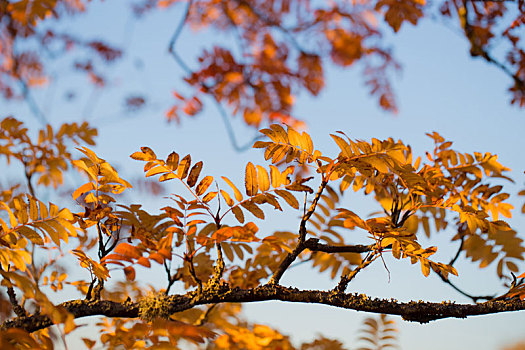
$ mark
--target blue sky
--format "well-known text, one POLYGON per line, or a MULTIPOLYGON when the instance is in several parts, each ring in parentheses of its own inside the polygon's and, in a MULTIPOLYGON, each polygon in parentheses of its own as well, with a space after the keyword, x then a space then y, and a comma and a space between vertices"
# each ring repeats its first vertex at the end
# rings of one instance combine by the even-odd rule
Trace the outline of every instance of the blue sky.
MULTIPOLYGON (((314 98, 304 93, 298 97, 296 113, 306 121, 315 145, 327 153, 337 154, 337 149, 328 134, 340 129, 351 137, 362 139, 394 137, 412 145, 416 153, 422 154, 433 145, 426 132, 436 131, 455 143, 454 148, 464 152, 489 152, 498 154, 500 162, 511 168, 516 184, 507 188, 512 195, 523 187, 525 166, 523 159, 525 120, 524 111, 509 105, 510 97, 506 91, 511 81, 500 71, 469 56, 466 41, 452 29, 428 20, 415 27, 404 25, 400 33, 388 37, 404 70, 393 79, 400 107, 397 116, 382 112, 364 87, 358 69, 329 68, 326 75, 326 88, 320 96, 314 98)), ((179 6, 167 12, 155 12, 136 22, 130 22, 125 1, 93 2, 88 13, 60 24, 63 29, 87 37, 98 37, 118 45, 124 44, 127 51, 122 62, 106 69, 115 87, 95 94, 95 104, 86 105, 87 98, 93 91, 83 77, 58 76, 57 87, 34 93, 35 97, 54 124, 64 121, 78 121, 86 118, 100 128, 96 153, 112 162, 129 177, 140 176, 142 166, 127 156, 145 144, 163 156, 174 150, 180 154, 191 153, 193 159, 203 159, 206 171, 215 176, 226 175, 240 183, 246 162, 250 160, 263 165, 265 160, 256 149, 239 154, 232 149, 223 125, 213 105, 208 103, 203 114, 193 119, 184 119, 182 125, 167 124, 163 116, 171 101, 171 90, 184 88, 180 70, 167 54, 167 44, 182 10, 179 6), (122 97, 134 93, 145 93, 152 106, 133 114, 123 112, 122 97), (69 87, 79 91, 78 98, 66 104, 58 91, 69 87)), ((400 331, 400 347, 405 350, 469 349, 492 350, 521 339, 525 333, 525 312, 456 320, 444 320, 425 325, 410 323, 395 318, 400 331)), ((271 324, 298 341, 309 340, 318 333, 338 338, 351 348, 357 338, 357 330, 366 314, 314 305, 294 305, 273 302, 247 305, 244 312, 252 322, 271 324)), ((425 279, 420 273, 419 266, 386 258, 391 274, 391 281, 380 263, 362 273, 349 287, 349 291, 363 292, 372 296, 393 297, 402 300, 454 300, 468 302, 433 275, 425 279)), ((504 293, 493 266, 479 271, 475 265, 466 261, 459 264, 460 285, 474 294, 504 293)), ((306 288, 330 289, 336 282, 313 272, 310 267, 303 265, 286 273, 282 283, 306 288)), ((195 34, 186 29, 177 46, 180 53, 189 60, 203 47, 217 39, 209 33, 195 34)), ((279 215, 270 223, 262 223, 262 229, 294 229, 298 224, 293 215, 279 215)), ((437 255, 445 262, 455 253, 455 246, 447 247, 450 231, 434 237, 439 250, 437 255)), ((371 201, 350 195, 345 204, 364 213, 376 210, 371 201)), ((34 122, 26 107, 9 103, 3 110, 29 122, 34 122)), ((240 140, 249 140, 253 132, 234 120, 234 125, 240 140)), ((525 232, 525 222, 517 209, 511 223, 520 232, 525 232)), ((161 208, 167 202, 162 199, 148 202, 152 208, 161 208)), ((52 68, 59 72, 64 67, 61 61, 52 68)), ((514 196, 515 207, 520 208, 522 201, 514 196)))

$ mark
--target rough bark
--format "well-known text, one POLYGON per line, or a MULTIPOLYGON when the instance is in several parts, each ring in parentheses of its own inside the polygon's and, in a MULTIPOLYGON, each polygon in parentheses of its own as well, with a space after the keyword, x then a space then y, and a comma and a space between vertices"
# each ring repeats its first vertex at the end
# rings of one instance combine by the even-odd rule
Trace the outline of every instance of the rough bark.
MULTIPOLYGON (((269 284, 252 289, 231 288, 225 284, 215 285, 213 289, 204 289, 201 294, 194 292, 183 295, 159 296, 166 309, 162 311, 162 315, 171 314, 192 308, 198 305, 234 302, 243 303, 277 300, 294 303, 314 303, 360 311, 398 315, 409 321, 424 323, 435 320, 449 318, 465 318, 469 316, 493 314, 512 311, 525 310, 525 302, 517 298, 506 300, 496 300, 475 304, 456 304, 452 302, 444 302, 438 303, 417 301, 402 302, 392 299, 379 299, 360 294, 339 293, 332 291, 302 290, 278 285, 269 284)), ((100 315, 108 317, 139 318, 147 304, 142 301, 132 302, 117 302, 105 300, 74 300, 59 304, 77 318, 100 315)), ((2 323, 0 329, 19 328, 32 332, 51 326, 53 322, 45 315, 31 315, 23 317, 17 317, 2 323)))

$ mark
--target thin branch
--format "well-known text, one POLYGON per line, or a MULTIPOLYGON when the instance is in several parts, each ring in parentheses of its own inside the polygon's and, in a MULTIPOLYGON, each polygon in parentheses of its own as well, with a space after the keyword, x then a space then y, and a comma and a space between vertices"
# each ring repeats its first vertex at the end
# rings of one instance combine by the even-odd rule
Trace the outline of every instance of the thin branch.
POLYGON ((26 180, 28 187, 29 193, 30 193, 32 197, 36 197, 34 188, 32 184, 32 178, 33 174, 26 170, 28 165, 24 162, 24 167, 26 167, 25 174, 26 180))
POLYGON ((179 56, 175 50, 175 46, 178 39, 181 34, 187 20, 189 13, 193 0, 188 0, 182 17, 176 28, 174 33, 169 42, 168 47, 168 51, 174 58, 181 67, 188 72, 191 73, 191 70, 179 56))
POLYGON ((170 261, 170 265, 167 264, 166 260, 164 260, 163 263, 163 265, 165 269, 166 275, 167 273, 168 284, 166 288, 165 294, 168 295, 171 287, 175 281, 172 281, 171 268, 171 259, 170 261))
POLYGON ((89 285, 88 290, 87 290, 85 299, 88 300, 92 300, 94 298, 92 294, 93 290, 94 287, 97 280, 94 278, 93 277, 89 285))
MULTIPOLYGON (((449 285, 455 290, 462 295, 470 299, 475 303, 481 300, 489 300, 494 299, 495 295, 478 296, 469 294, 458 287, 454 284, 446 277, 440 272, 435 273, 440 277, 442 281, 449 285)), ((460 233, 460 238, 461 242, 455 255, 448 264, 451 266, 456 262, 460 255, 462 251, 464 244, 464 235, 460 233)))
POLYGON ((16 300, 16 295, 13 287, 12 286, 7 288, 7 293, 9 297, 9 299, 13 307, 13 310, 18 317, 23 317, 27 316, 27 311, 19 304, 17 298, 16 300))
POLYGON ((99 259, 102 259, 105 255, 105 251, 103 239, 102 230, 99 222, 98 221, 96 227, 97 225, 98 239, 98 255, 99 259))
MULTIPOLYGON (((228 114, 213 92, 213 87, 208 85, 203 82, 199 82, 199 84, 207 94, 213 97, 213 101, 222 120, 231 143, 233 147, 236 151, 241 152, 251 148, 252 144, 262 137, 258 135, 243 145, 239 145, 229 118, 228 114)), ((186 64, 182 58, 176 51, 175 46, 177 41, 181 34, 188 17, 193 0, 189 0, 186 5, 185 11, 170 40, 168 47, 168 51, 172 56, 178 65, 188 74, 192 74, 193 72, 191 68, 186 64)))
POLYGON ((310 238, 304 242, 304 247, 310 250, 315 252, 336 253, 364 253, 369 252, 374 250, 375 244, 369 245, 345 245, 339 246, 335 245, 331 245, 320 243, 318 238, 310 238))
MULTIPOLYGON (((303 290, 272 284, 250 289, 231 288, 224 284, 221 289, 210 292, 205 291, 199 295, 193 292, 185 295, 175 295, 167 297, 163 302, 168 309, 168 314, 184 311, 199 305, 226 303, 245 303, 276 300, 293 303, 310 303, 326 305, 352 310, 401 316, 404 320, 424 323, 435 320, 449 318, 465 318, 469 316, 484 315, 515 311, 525 310, 525 301, 516 298, 509 300, 490 301, 478 304, 456 304, 452 302, 442 302, 438 303, 417 301, 401 302, 391 299, 384 299, 372 298, 363 294, 337 293, 333 291, 303 290)), ((103 300, 71 300, 58 305, 64 308, 76 318, 80 318, 97 315, 109 317, 130 318, 138 318, 141 303, 128 301, 122 302, 103 300)), ((45 315, 40 314, 23 317, 17 317, 0 324, 0 329, 20 328, 32 332, 52 326, 53 322, 45 315)))
POLYGON ((300 253, 306 248, 305 243, 307 231, 306 228, 306 224, 309 219, 314 212, 321 197, 323 191, 328 184, 327 180, 323 180, 310 207, 306 213, 304 214, 300 224, 298 244, 292 252, 287 254, 286 256, 272 276, 268 283, 269 284, 278 284, 281 278, 284 273, 288 268, 295 260, 300 253))
POLYGON ((212 304, 211 306, 206 309, 206 310, 199 318, 194 324, 196 326, 201 326, 208 322, 207 321, 211 312, 218 304, 212 304))
POLYGON ((509 68, 489 54, 489 52, 475 42, 475 34, 470 23, 468 19, 468 11, 467 0, 463 0, 464 13, 462 14, 458 11, 460 18, 462 27, 467 38, 471 44, 470 53, 472 57, 481 57, 489 63, 493 64, 500 69, 506 74, 513 79, 516 85, 520 90, 525 92, 525 81, 518 76, 517 74, 512 72, 509 68))
POLYGON ((314 54, 303 48, 299 43, 294 36, 290 31, 290 30, 284 27, 279 23, 269 18, 260 12, 251 5, 248 1, 244 0, 235 0, 238 4, 246 7, 260 20, 266 25, 276 29, 281 32, 295 49, 300 52, 306 54, 310 55, 314 55, 314 54))
MULTIPOLYGON (((256 135, 244 145, 239 145, 228 114, 221 103, 218 100, 214 94, 212 94, 214 103, 220 115, 231 143, 233 147, 236 151, 241 152, 245 151, 251 148, 254 142, 263 138, 263 135, 256 135)), ((206 91, 211 91, 210 89, 206 91)))
POLYGON ((453 266, 455 262, 456 262, 460 255, 463 249, 464 243, 464 235, 462 232, 460 235, 460 246, 459 246, 457 251, 455 255, 451 260, 449 263, 450 266, 453 266))
POLYGON ((455 290, 459 293, 466 297, 470 298, 473 302, 477 302, 479 300, 490 300, 494 299, 496 295, 477 296, 473 295, 470 294, 462 290, 455 285, 447 278, 441 273, 437 271, 437 274, 441 279, 444 282, 449 285, 455 290))
POLYGON ((365 268, 369 265, 376 259, 378 255, 374 251, 367 253, 367 255, 358 266, 347 275, 342 275, 340 281, 336 287, 334 288, 334 292, 339 293, 344 293, 348 285, 356 276, 361 270, 365 268))
POLYGON ((195 284, 197 285, 199 294, 201 294, 203 289, 202 284, 202 282, 198 276, 197 276, 193 262, 193 257, 187 256, 186 255, 185 261, 188 263, 189 269, 190 274, 195 284))
POLYGON ((38 119, 41 124, 45 126, 48 122, 47 118, 46 117, 36 102, 33 98, 30 92, 28 84, 20 77, 18 77, 18 79, 20 83, 22 88, 22 92, 24 99, 26 102, 32 114, 38 119))
POLYGON ((222 247, 220 243, 216 243, 217 258, 217 262, 214 270, 214 274, 209 283, 209 285, 213 287, 217 285, 220 281, 222 277, 224 272, 225 266, 224 260, 222 252, 222 247))

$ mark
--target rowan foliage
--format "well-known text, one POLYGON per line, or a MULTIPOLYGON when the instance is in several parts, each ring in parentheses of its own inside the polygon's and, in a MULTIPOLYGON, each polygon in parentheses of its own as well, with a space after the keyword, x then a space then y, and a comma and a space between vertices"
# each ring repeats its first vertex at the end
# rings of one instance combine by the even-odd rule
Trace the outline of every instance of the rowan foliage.
MULTIPOLYGON (((184 12, 168 45, 170 55, 185 72, 186 92, 173 91, 174 102, 165 115, 171 122, 199 114, 209 100, 229 122, 229 116, 241 115, 244 124, 261 130, 254 142, 250 160, 234 176, 209 167, 193 155, 176 150, 160 156, 151 147, 138 145, 122 169, 104 159, 104 152, 95 152, 96 129, 87 122, 72 122, 53 128, 31 98, 31 92, 50 83, 49 62, 61 58, 71 58, 73 70, 83 73, 99 90, 109 84, 100 67, 117 63, 125 51, 101 40, 78 37, 55 26, 61 20, 85 11, 91 1, 75 0, 0 0, 0 92, 5 100, 23 99, 44 125, 39 131, 12 116, 1 116, 0 155, 4 174, 15 173, 21 180, 0 189, 0 348, 51 348, 80 326, 82 318, 97 316, 93 333, 81 339, 86 348, 174 348, 192 345, 214 349, 344 349, 342 342, 322 336, 299 345, 273 327, 248 321, 241 313, 245 303, 274 300, 291 303, 313 303, 382 315, 365 319, 359 340, 364 350, 395 347, 396 330, 387 314, 422 323, 444 318, 459 318, 525 309, 525 243, 507 221, 514 212, 506 185, 513 180, 495 153, 463 153, 437 132, 427 134, 434 147, 416 151, 406 142, 392 138, 360 140, 335 130, 330 136, 334 144, 318 147, 293 109, 296 96, 305 90, 316 97, 324 87, 327 66, 360 67, 365 84, 384 110, 398 110, 390 74, 400 67, 384 35, 437 14, 462 30, 472 57, 479 57, 511 78, 511 104, 525 106, 525 56, 518 31, 523 24, 524 3, 443 0, 437 7, 422 0, 336 1, 331 2, 234 0, 136 0, 131 5, 137 17, 178 6, 184 12), (412 263, 411 273, 427 277, 433 274, 474 303, 403 302, 348 292, 350 284, 374 264, 388 268, 398 260, 412 263), (499 296, 472 295, 463 291, 459 258, 474 262, 481 270, 492 266, 506 291, 499 296), (234 40, 204 47, 193 64, 175 46, 185 27, 233 36, 234 40), (331 289, 302 290, 282 283, 283 274, 292 274, 295 265, 309 266, 313 282, 326 275, 331 281, 331 289), (438 259, 445 234, 457 252, 450 262, 438 259), (130 201, 127 194, 142 188, 156 205, 130 201), (264 226, 280 215, 298 219, 293 227, 264 226), (144 180, 125 180, 126 169, 143 168, 144 180), (364 213, 359 202, 347 198, 368 198, 376 207, 372 213, 364 213)), ((129 95, 124 101, 129 114, 149 104, 142 95, 129 95)))
MULTIPOLYGON (((30 194, 15 194, 17 187, 4 191, 1 203, 3 212, 0 256, 2 283, 7 288, 10 303, 5 316, 15 317, 2 323, 2 340, 10 344, 51 347, 52 341, 43 331, 53 324, 63 324, 65 334, 75 329, 75 319, 89 315, 102 315, 100 341, 109 348, 121 344, 128 348, 168 345, 176 346, 181 339, 197 343, 207 342, 212 348, 294 348, 287 337, 266 326, 247 323, 238 317, 240 307, 232 307, 227 303, 277 299, 294 302, 306 298, 314 302, 353 309, 398 314, 409 320, 427 322, 434 319, 523 308, 524 284, 515 277, 506 294, 484 304, 470 305, 445 305, 426 303, 424 312, 421 305, 369 299, 365 296, 345 294, 348 284, 363 270, 386 254, 418 264, 424 277, 434 272, 448 283, 450 275, 458 275, 453 261, 445 263, 432 259, 438 247, 420 245, 420 235, 431 237, 446 227, 454 226, 456 233, 450 241, 461 240, 460 251, 483 268, 495 262, 500 279, 518 271, 518 264, 523 261, 525 249, 522 240, 500 216, 509 217, 511 208, 502 186, 491 186, 490 181, 500 178, 510 180, 505 174, 508 170, 490 153, 467 154, 453 150, 450 143, 436 133, 429 134, 436 147, 423 159, 413 155, 411 147, 398 140, 352 140, 340 131, 331 135, 340 152, 328 154, 317 148, 308 133, 274 124, 260 132, 267 137, 253 145, 263 150, 262 165, 249 162, 237 179, 209 175, 202 162, 173 152, 164 159, 147 146, 132 154, 131 158, 144 164, 145 177, 158 177, 159 182, 176 181, 182 185, 182 191, 171 195, 168 204, 151 213, 137 204, 120 204, 123 192, 132 188, 111 165, 86 147, 77 148, 78 159, 68 159, 74 168, 89 180, 71 193, 82 210, 74 213, 51 203, 47 205, 30 194), (280 285, 280 279, 294 261, 307 262, 320 273, 327 271, 335 282, 333 289, 320 299, 318 292, 290 290, 280 285), (258 224, 287 206, 300 215, 298 231, 259 232, 258 224), (364 219, 340 201, 349 192, 360 192, 373 197, 382 210, 364 219), (136 279, 138 267, 165 270, 166 282, 151 286, 149 294, 144 293, 136 279), (46 293, 61 292, 65 285, 75 286, 85 299, 54 305, 46 293), (57 268, 57 260, 72 257, 90 274, 86 281, 57 268), (46 250, 52 254, 43 266, 34 261, 38 253, 46 250), (107 290, 105 285, 118 278, 118 271, 123 271, 126 278, 107 290), (170 292, 174 286, 185 291, 181 294, 170 292), (12 333, 16 328, 21 331, 15 341, 12 333), (209 304, 204 310, 197 306, 209 304)), ((362 338, 374 346, 391 338, 376 338, 377 321, 367 320, 370 336, 362 338)), ((7 148, 6 154, 30 169, 31 164, 7 148)), ((332 347, 332 340, 320 337, 320 343, 332 347)), ((24 127, 11 117, 2 122, 24 127)), ((71 137, 83 132, 83 128, 72 128, 71 137)), ((93 347, 96 341, 85 338, 86 346, 93 347)), ((60 143, 60 138, 48 142, 60 143)))
MULTIPOLYGON (((189 89, 173 91, 174 103, 165 113, 168 120, 180 121, 184 115, 197 115, 204 107, 203 101, 208 97, 242 117, 245 123, 256 128, 276 122, 281 122, 298 127, 301 119, 292 112, 297 93, 306 91, 316 97, 325 87, 325 69, 331 65, 343 67, 360 66, 364 83, 383 109, 394 112, 398 109, 391 81, 393 73, 401 68, 385 35, 389 32, 397 33, 403 26, 416 25, 423 19, 439 17, 462 32, 472 57, 478 57, 497 68, 509 77, 511 103, 523 107, 525 103, 525 55, 519 32, 524 22, 524 2, 444 0, 436 4, 422 0, 335 1, 328 3, 305 0, 235 0, 229 1, 207 0, 138 0, 130 3, 135 16, 140 17, 178 7, 184 12, 169 43, 169 50, 175 61, 184 71, 189 89), (219 41, 208 47, 203 47, 195 62, 177 50, 177 41, 186 26, 195 31, 209 30, 231 36, 231 46, 219 41)), ((27 97, 31 88, 46 85, 50 79, 45 63, 67 56, 72 58, 72 69, 87 75, 90 82, 101 88, 110 84, 102 72, 104 66, 116 63, 123 55, 122 50, 98 39, 88 39, 42 24, 59 22, 63 18, 85 12, 91 1, 79 0, 3 0, 0 4, 2 38, 0 42, 0 92, 7 99, 27 97), (41 52, 49 53, 44 59, 41 52)), ((124 102, 130 112, 148 105, 146 97, 134 94, 126 97, 124 102)))

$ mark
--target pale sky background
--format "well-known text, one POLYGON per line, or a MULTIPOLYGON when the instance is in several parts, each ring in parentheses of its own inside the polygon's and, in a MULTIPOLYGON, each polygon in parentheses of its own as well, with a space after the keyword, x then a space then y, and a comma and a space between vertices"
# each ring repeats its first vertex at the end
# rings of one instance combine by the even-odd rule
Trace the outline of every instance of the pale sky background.
MULTIPOLYGON (((304 93, 298 98, 296 113, 305 120, 315 145, 325 153, 336 155, 337 149, 328 134, 341 129, 351 137, 363 139, 392 137, 411 144, 416 153, 422 154, 433 145, 426 132, 437 131, 454 143, 454 148, 463 152, 489 152, 498 154, 500 162, 511 168, 516 184, 507 188, 517 209, 511 223, 518 232, 525 232, 525 221, 519 212, 523 201, 514 194, 524 187, 522 151, 525 147, 525 111, 509 105, 510 95, 505 92, 511 82, 501 71, 469 56, 466 40, 453 29, 427 19, 415 27, 405 24, 397 35, 388 37, 403 68, 402 73, 395 76, 395 90, 399 103, 399 114, 394 116, 381 111, 362 83, 358 67, 346 70, 331 68, 326 73, 326 89, 316 99, 304 93)), ((232 149, 223 125, 212 103, 207 103, 204 113, 193 119, 184 119, 182 125, 166 124, 164 113, 172 101, 171 91, 185 89, 179 68, 167 53, 167 43, 182 13, 182 5, 167 11, 156 11, 139 20, 132 19, 125 0, 90 3, 88 13, 59 23, 61 28, 86 38, 99 38, 126 49, 123 60, 105 69, 115 87, 96 93, 83 76, 61 75, 68 60, 54 63, 51 67, 57 74, 56 85, 35 94, 35 98, 53 124, 87 119, 100 129, 95 152, 116 166, 126 179, 141 176, 142 165, 128 158, 131 153, 146 145, 163 157, 174 150, 181 154, 191 153, 193 160, 204 160, 204 170, 215 177, 226 175, 240 183, 246 162, 266 164, 258 150, 237 153, 232 149), (123 97, 134 93, 146 95, 150 107, 135 113, 124 112, 123 97), (66 103, 62 92, 68 88, 78 90, 78 98, 66 103), (85 104, 91 94, 95 103, 85 104)), ((467 318, 467 320, 443 320, 424 325, 405 322, 394 316, 399 329, 400 348, 404 350, 472 349, 492 350, 525 338, 525 312, 467 318)), ((318 333, 339 339, 350 349, 354 349, 361 322, 368 314, 323 306, 267 302, 245 305, 245 314, 251 322, 268 324, 291 336, 296 343, 312 339, 318 333)), ((392 297, 402 301, 417 300, 470 302, 446 285, 433 273, 427 279, 421 275, 419 266, 386 258, 391 274, 391 282, 380 262, 361 273, 349 286, 348 291, 364 293, 374 297, 392 297)), ((463 260, 457 266, 461 278, 456 280, 458 285, 473 294, 504 293, 493 266, 479 271, 473 263, 463 260)), ((317 274, 306 264, 285 273, 282 283, 303 288, 330 289, 338 282, 317 274)), ((186 29, 176 47, 189 64, 202 47, 219 39, 209 33, 196 34, 186 29)), ((457 245, 446 246, 453 232, 441 232, 432 243, 422 240, 423 244, 439 246, 436 260, 446 262, 454 255, 457 245)), ((276 214, 270 223, 261 224, 262 230, 281 229, 294 230, 298 225, 297 217, 276 214)), ((10 114, 37 127, 37 123, 25 106, 6 103, 2 109, 2 118, 10 114)), ((349 192, 345 206, 364 214, 378 209, 372 203, 349 192)), ((240 142, 248 141, 255 132, 234 121, 240 142)), ((157 210, 166 205, 166 199, 160 198, 147 201, 148 207, 157 210)), ((157 282, 165 282, 159 273, 157 282)), ((78 344, 75 339, 70 339, 71 345, 78 344)), ((168 184, 168 192, 176 191, 168 184)), ((274 214, 266 210, 268 218, 274 214)))

